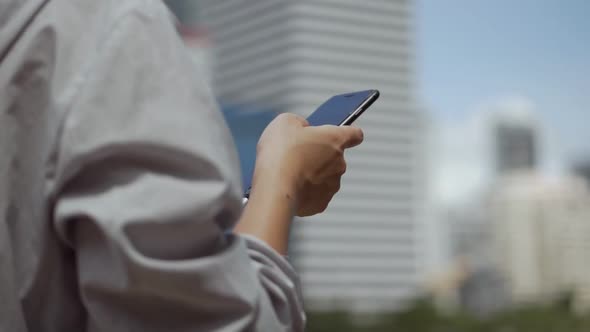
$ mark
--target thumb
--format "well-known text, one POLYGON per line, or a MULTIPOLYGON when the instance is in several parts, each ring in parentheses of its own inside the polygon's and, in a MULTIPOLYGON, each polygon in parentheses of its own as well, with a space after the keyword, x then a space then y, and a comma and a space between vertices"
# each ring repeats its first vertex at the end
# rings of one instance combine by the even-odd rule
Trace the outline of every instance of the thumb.
POLYGON ((343 126, 323 125, 324 126, 312 127, 310 129, 314 130, 330 137, 343 149, 351 148, 360 144, 363 140, 363 133, 361 129, 356 127, 347 126, 343 126))
POLYGON ((359 145, 363 142, 364 138, 364 134, 362 130, 357 127, 347 126, 343 126, 338 128, 342 130, 341 131, 343 136, 342 147, 345 149, 351 148, 359 145))

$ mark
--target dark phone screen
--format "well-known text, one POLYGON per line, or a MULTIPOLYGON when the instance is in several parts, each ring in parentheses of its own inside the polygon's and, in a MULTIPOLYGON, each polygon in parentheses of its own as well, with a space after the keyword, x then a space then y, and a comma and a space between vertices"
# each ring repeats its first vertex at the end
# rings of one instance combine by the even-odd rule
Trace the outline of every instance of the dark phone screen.
POLYGON ((315 111, 307 119, 311 126, 330 125, 339 125, 363 103, 368 98, 376 91, 372 90, 367 90, 358 92, 343 94, 334 96, 325 102, 315 111))

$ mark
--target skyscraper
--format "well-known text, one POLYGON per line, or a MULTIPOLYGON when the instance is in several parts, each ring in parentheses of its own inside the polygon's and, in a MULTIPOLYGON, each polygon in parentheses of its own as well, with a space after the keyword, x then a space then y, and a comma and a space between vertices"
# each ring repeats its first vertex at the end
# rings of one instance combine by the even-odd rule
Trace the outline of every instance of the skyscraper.
POLYGON ((531 170, 538 166, 537 145, 537 139, 534 127, 530 124, 526 123, 512 123, 505 121, 496 124, 496 143, 497 171, 500 175, 515 171, 531 170))
POLYGON ((586 262, 590 244, 590 225, 587 221, 590 217, 590 193, 581 177, 546 178, 534 173, 523 173, 506 176, 494 190, 492 202, 492 215, 499 268, 506 278, 510 297, 515 303, 544 300, 552 300, 566 292, 572 292, 575 308, 585 313, 590 307, 590 269, 586 262))
POLYGON ((298 1, 236 0, 220 1, 202 0, 200 9, 203 20, 214 42, 214 88, 221 101, 234 105, 246 105, 307 116, 320 104, 334 94, 375 88, 381 90, 381 97, 357 123, 365 131, 365 143, 360 147, 348 152, 348 172, 343 180, 342 189, 323 215, 295 222, 291 255, 302 279, 307 305, 316 308, 341 308, 353 310, 387 310, 397 307, 402 300, 414 294, 420 282, 423 252, 419 251, 422 231, 423 173, 423 134, 422 119, 414 97, 412 25, 412 2, 408 0, 385 1, 323 0, 298 1))
POLYGON ((585 162, 581 161, 576 164, 573 169, 576 174, 585 179, 586 183, 590 189, 590 160, 586 160, 585 162))

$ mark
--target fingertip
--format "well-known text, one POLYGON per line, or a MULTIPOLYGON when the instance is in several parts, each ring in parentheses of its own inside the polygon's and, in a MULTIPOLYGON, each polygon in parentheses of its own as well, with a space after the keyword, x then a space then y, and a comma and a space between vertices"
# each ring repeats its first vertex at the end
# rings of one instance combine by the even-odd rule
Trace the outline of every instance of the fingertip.
POLYGON ((360 142, 362 142, 364 139, 364 132, 361 128, 357 127, 351 127, 354 128, 356 130, 356 134, 360 142))
POLYGON ((351 129, 351 135, 353 138, 353 140, 359 144, 364 140, 364 133, 362 129, 358 127, 350 127, 351 129))

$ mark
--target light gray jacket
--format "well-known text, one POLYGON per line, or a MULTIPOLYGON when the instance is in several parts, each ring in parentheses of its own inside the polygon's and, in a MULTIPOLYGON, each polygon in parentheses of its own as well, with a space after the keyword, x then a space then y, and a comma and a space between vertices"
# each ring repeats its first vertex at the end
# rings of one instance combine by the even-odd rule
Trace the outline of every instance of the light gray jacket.
POLYGON ((283 331, 302 331, 305 320, 296 275, 288 262, 261 241, 227 234, 241 213, 241 191, 237 158, 228 131, 205 83, 200 80, 202 69, 195 68, 174 29, 172 17, 160 0, 0 0, 0 331, 283 331))

